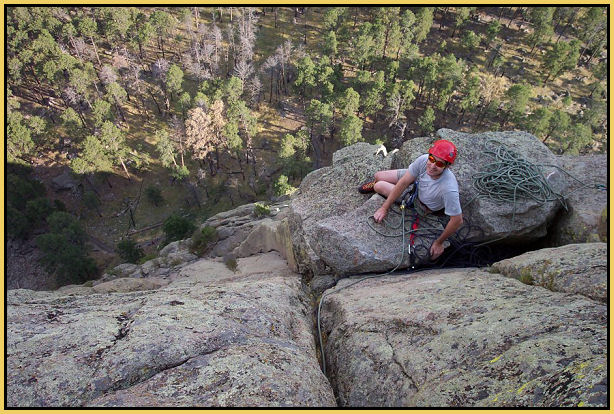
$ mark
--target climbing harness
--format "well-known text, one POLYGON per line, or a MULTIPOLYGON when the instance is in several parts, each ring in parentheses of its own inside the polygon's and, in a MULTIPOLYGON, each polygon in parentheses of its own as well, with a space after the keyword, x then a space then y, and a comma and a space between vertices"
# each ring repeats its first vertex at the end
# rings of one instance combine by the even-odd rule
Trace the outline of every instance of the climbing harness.
MULTIPOLYGON (((489 140, 484 143, 484 152, 496 160, 484 166, 482 170, 473 176, 473 184, 477 194, 464 206, 466 207, 479 197, 486 197, 496 201, 513 203, 512 228, 515 222, 517 200, 523 198, 532 199, 539 203, 558 201, 567 209, 565 198, 580 188, 594 188, 607 192, 607 187, 602 184, 587 184, 555 165, 542 165, 541 168, 523 158, 515 152, 508 149, 496 140, 489 140), (561 195, 554 190, 548 181, 551 174, 545 178, 541 170, 545 167, 553 167, 583 186, 565 195, 561 195)), ((384 226, 388 231, 384 232, 372 225, 373 217, 368 218, 367 223, 372 230, 384 237, 402 237, 402 248, 400 261, 393 269, 387 272, 363 277, 333 292, 324 292, 319 301, 317 313, 317 325, 323 372, 326 376, 326 363, 322 337, 320 316, 322 304, 328 294, 337 293, 362 281, 389 275, 396 271, 404 261, 406 236, 409 235, 408 253, 411 272, 415 270, 415 263, 427 263, 430 252, 423 246, 415 247, 415 238, 419 235, 436 236, 441 233, 441 226, 445 227, 443 220, 432 215, 421 216, 419 221, 415 206, 418 186, 416 182, 414 191, 407 191, 402 194, 399 212, 391 208, 389 213, 401 215, 400 223, 394 224, 388 217, 384 221, 384 226), (411 210, 410 229, 405 228, 407 210, 411 210), (392 230, 392 234, 387 233, 392 230)), ((463 218, 463 226, 457 230, 455 234, 448 238, 450 245, 437 264, 423 267, 483 267, 491 263, 483 258, 493 256, 493 243, 507 236, 481 243, 471 242, 470 239, 482 240, 484 233, 482 228, 471 224, 468 218, 463 218)), ((501 256, 509 256, 510 250, 502 248, 501 256)))

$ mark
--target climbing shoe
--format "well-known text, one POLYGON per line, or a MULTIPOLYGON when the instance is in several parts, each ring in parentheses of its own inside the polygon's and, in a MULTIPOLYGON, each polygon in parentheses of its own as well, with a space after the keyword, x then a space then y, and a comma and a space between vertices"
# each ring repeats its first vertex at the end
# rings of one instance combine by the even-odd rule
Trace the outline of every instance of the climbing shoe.
POLYGON ((362 194, 366 194, 369 193, 374 192, 374 189, 375 179, 371 179, 361 184, 358 188, 358 192, 362 194))

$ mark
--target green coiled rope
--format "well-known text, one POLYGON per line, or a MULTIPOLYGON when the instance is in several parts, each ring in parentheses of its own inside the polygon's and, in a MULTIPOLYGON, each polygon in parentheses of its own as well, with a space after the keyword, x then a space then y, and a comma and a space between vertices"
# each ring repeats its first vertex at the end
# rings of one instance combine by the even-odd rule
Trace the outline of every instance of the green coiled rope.
MULTIPOLYGON (((497 201, 513 203, 512 228, 515 218, 517 201, 522 198, 534 199, 539 204, 558 200, 567 209, 565 199, 571 192, 564 196, 556 192, 548 182, 548 177, 543 176, 542 167, 549 167, 555 168, 582 185, 577 189, 591 187, 591 185, 581 181, 556 165, 543 165, 541 168, 525 159, 496 140, 489 140, 484 143, 484 153, 492 156, 496 160, 486 165, 477 173, 473 177, 473 184, 477 193, 466 205, 470 204, 478 197, 487 197, 497 201)), ((438 229, 431 222, 431 227, 423 228, 419 230, 409 230, 405 228, 405 210, 404 205, 400 212, 401 218, 400 223, 394 224, 385 219, 385 228, 398 232, 393 234, 381 232, 372 225, 369 216, 368 223, 370 228, 378 234, 385 237, 402 237, 401 259, 398 265, 388 272, 360 278, 354 282, 343 287, 339 290, 347 288, 365 280, 389 275, 399 268, 404 259, 405 237, 412 233, 424 232, 428 233, 438 229)), ((330 293, 338 293, 338 290, 334 292, 324 292, 319 301, 317 312, 317 325, 323 372, 326 376, 326 362, 321 329, 321 307, 326 296, 330 293)), ((495 239, 473 246, 477 248, 504 238, 495 239)), ((593 188, 607 190, 606 186, 602 184, 592 184, 593 188)))
POLYGON ((516 207, 518 199, 531 199, 540 204, 557 201, 567 210, 567 204, 565 200, 573 191, 565 195, 560 194, 554 190, 548 181, 549 176, 545 177, 543 171, 547 168, 553 168, 583 185, 574 191, 584 188, 606 189, 605 185, 597 184, 590 185, 578 179, 556 165, 546 164, 539 166, 527 160, 501 143, 495 140, 489 140, 484 143, 483 153, 489 155, 496 160, 483 166, 481 170, 473 176, 473 185, 477 193, 467 205, 471 204, 477 197, 486 197, 496 201, 513 203, 512 228, 515 221, 516 207))

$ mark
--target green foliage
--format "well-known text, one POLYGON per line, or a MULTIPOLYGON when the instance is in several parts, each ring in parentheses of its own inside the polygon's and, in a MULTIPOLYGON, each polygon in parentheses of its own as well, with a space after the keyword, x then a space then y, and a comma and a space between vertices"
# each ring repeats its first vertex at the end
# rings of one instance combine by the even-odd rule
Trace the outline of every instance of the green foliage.
POLYGON ((338 43, 336 35, 334 31, 330 31, 326 33, 326 34, 323 40, 323 53, 328 56, 335 57, 338 52, 338 43))
POLYGON ((555 7, 531 7, 529 10, 529 19, 533 25, 533 31, 529 37, 529 44, 534 48, 544 40, 553 35, 554 31, 552 23, 552 20, 555 7))
MULTIPOLYGON (((579 124, 591 126, 596 145, 579 146, 578 151, 605 147, 608 122, 607 82, 609 63, 600 56, 607 47, 607 7, 540 7, 478 8, 474 14, 491 16, 486 24, 467 23, 473 8, 444 7, 396 7, 307 7, 295 23, 287 25, 290 9, 279 8, 280 19, 273 25, 273 13, 261 13, 254 45, 249 9, 188 8, 10 7, 6 10, 6 156, 9 161, 28 163, 35 154, 56 150, 69 153, 73 170, 81 174, 112 171, 123 166, 128 176, 127 162, 157 158, 173 177, 183 180, 196 165, 233 172, 240 168, 246 179, 242 186, 258 192, 272 183, 254 181, 255 175, 271 160, 270 145, 279 143, 279 170, 295 184, 311 167, 324 165, 333 150, 361 139, 363 121, 373 131, 383 131, 404 119, 409 129, 430 129, 428 106, 442 123, 453 123, 464 129, 527 128, 559 151, 575 149, 569 142, 583 142, 589 134, 579 124), (551 95, 560 84, 573 95, 555 107, 570 112, 567 127, 557 126, 535 102, 505 92, 503 86, 521 80, 540 87, 540 94, 551 95), (207 128, 200 138, 210 138, 206 146, 189 145, 183 122, 192 106, 201 108, 214 120, 210 109, 217 100, 225 104, 218 112, 221 126, 207 128), (295 104, 294 96, 301 96, 299 118, 291 111, 283 121, 272 110, 277 100, 295 104), (306 140, 294 133, 304 118, 308 127, 306 140), (492 50, 483 57, 478 46, 480 35, 492 50), (523 30, 507 20, 513 15, 522 18, 523 30), (460 55, 476 69, 468 72, 466 63, 452 54, 460 55), (583 67, 575 68, 582 52, 583 67), (308 157, 322 157, 311 164, 308 157), (496 107, 503 100, 504 112, 496 107), (145 138, 144 131, 157 134, 145 138), (579 112, 577 105, 586 104, 579 112)), ((24 229, 18 215, 9 228, 24 229)), ((12 207, 25 218, 25 202, 21 209, 12 207)))
POLYGON ((296 135, 289 134, 285 134, 282 138, 279 151, 278 156, 284 168, 284 173, 293 177, 302 176, 304 171, 309 169, 309 160, 306 154, 308 146, 308 132, 305 130, 300 130, 296 135))
POLYGON ((31 224, 32 227, 35 228, 41 225, 47 217, 54 210, 50 202, 47 198, 43 197, 37 197, 37 198, 30 200, 26 203, 25 215, 31 224))
POLYGON ((294 146, 294 142, 295 138, 290 134, 285 134, 282 138, 280 148, 278 155, 283 160, 289 160, 295 155, 296 151, 294 146))
POLYGON ((344 146, 348 146, 360 141, 362 141, 362 133, 363 121, 353 114, 350 114, 343 119, 341 123, 339 134, 340 139, 344 146))
POLYGON ((145 188, 145 195, 149 201, 157 207, 161 203, 164 201, 161 190, 158 186, 153 186, 151 185, 145 188))
POLYGON ((23 123, 23 116, 18 112, 10 112, 7 117, 6 136, 6 152, 8 162, 18 162, 28 156, 34 148, 34 142, 32 138, 30 129, 23 123))
POLYGON ((139 259, 136 263, 136 264, 141 265, 150 260, 157 258, 159 256, 155 253, 148 253, 150 254, 146 254, 139 259))
POLYGON ((138 263, 139 261, 144 255, 143 249, 133 240, 129 238, 124 238, 117 243, 116 250, 117 252, 122 259, 129 263, 138 263))
POLYGON ((547 81, 551 77, 556 77, 566 71, 572 70, 576 67, 580 54, 580 43, 576 38, 568 43, 563 41, 552 44, 550 48, 543 57, 542 66, 546 75, 545 80, 547 81))
POLYGON ((323 22, 325 29, 329 30, 334 32, 339 26, 343 17, 347 10, 347 8, 343 7, 331 7, 327 8, 323 18, 323 22))
POLYGON ((552 115, 550 119, 549 132, 547 135, 547 137, 551 135, 555 140, 559 141, 563 141, 564 137, 567 133, 571 122, 571 118, 567 112, 558 109, 553 111, 552 115))
POLYGON ((97 137, 90 135, 84 141, 81 146, 82 150, 80 156, 71 160, 71 169, 77 174, 86 174, 96 172, 108 172, 112 171, 112 163, 108 156, 102 143, 97 137))
POLYGON ((471 54, 475 48, 479 45, 480 41, 480 36, 473 31, 469 30, 464 32, 461 40, 461 44, 467 54, 471 54))
POLYGON ((7 175, 6 179, 7 191, 7 203, 15 207, 17 210, 24 211, 26 207, 27 202, 38 197, 46 192, 45 186, 40 181, 36 180, 31 177, 32 169, 28 166, 23 166, 19 164, 13 164, 9 163, 7 166, 7 175))
POLYGON ((14 207, 9 205, 6 210, 6 230, 8 235, 15 238, 22 239, 26 239, 29 234, 31 230, 31 223, 23 212, 19 210, 14 207))
POLYGON ((253 213, 257 218, 261 218, 270 215, 271 209, 270 211, 270 206, 267 205, 262 203, 255 203, 254 205, 254 209, 253 213))
POLYGON ((167 168, 175 164, 175 149, 173 144, 169 137, 168 133, 165 129, 161 129, 156 131, 155 135, 156 141, 156 150, 159 155, 159 159, 163 166, 167 168))
POLYGON ((238 265, 236 258, 232 256, 225 256, 224 259, 224 263, 228 269, 232 271, 232 272, 236 272, 238 265))
POLYGON ((352 87, 348 87, 343 94, 339 99, 338 106, 340 113, 344 116, 352 115, 357 113, 360 103, 360 95, 352 87))
POLYGON ((362 70, 372 57, 375 49, 375 41, 372 32, 372 25, 366 21, 361 26, 357 35, 353 39, 353 43, 350 55, 352 59, 357 65, 362 70))
POLYGON ((165 85, 168 91, 172 93, 176 93, 182 90, 183 76, 184 76, 183 72, 180 67, 174 64, 170 66, 165 79, 165 85))
POLYGON ((165 235, 164 245, 177 240, 181 240, 186 238, 193 233, 196 227, 190 219, 185 217, 178 214, 173 214, 164 221, 162 228, 165 235))
POLYGON ((32 169, 27 166, 23 166, 19 164, 8 164, 7 168, 6 185, 7 207, 6 216, 6 229, 9 236, 23 239, 27 238, 31 231, 42 224, 47 217, 54 209, 46 198, 39 196, 45 193, 45 188, 43 184, 38 181, 31 178, 32 169))
POLYGON ((186 117, 186 113, 188 109, 189 109, 191 105, 192 99, 189 93, 187 92, 182 92, 177 101, 177 108, 182 114, 184 119, 186 117))
POLYGON ((98 127, 102 126, 105 121, 112 121, 114 117, 111 109, 111 105, 107 100, 97 99, 92 106, 92 114, 94 121, 94 125, 98 127))
POLYGON ((531 270, 523 270, 520 276, 519 280, 523 283, 529 285, 533 285, 534 283, 534 279, 530 271, 531 270))
POLYGON ((312 98, 307 109, 307 124, 314 135, 323 135, 327 134, 332 123, 333 112, 329 104, 324 103, 312 98))
POLYGON ((329 56, 323 56, 318 62, 316 66, 315 77, 315 82, 317 86, 318 95, 323 102, 328 102, 332 99, 334 87, 335 75, 334 69, 331 66, 329 56))
POLYGON ((423 7, 419 9, 416 15, 416 20, 417 24, 416 26, 414 39, 417 44, 421 43, 426 39, 431 28, 433 23, 433 19, 434 7, 423 7))
POLYGON ((210 226, 205 226, 200 229, 195 230, 192 236, 190 247, 190 251, 195 254, 201 256, 207 252, 214 243, 218 241, 218 237, 217 228, 210 226))
POLYGON ((100 201, 98 197, 95 192, 91 191, 85 191, 82 197, 83 205, 84 203, 85 207, 91 210, 97 209, 100 205, 100 201))
POLYGON ((533 90, 531 86, 525 83, 512 85, 505 93, 507 100, 506 108, 508 112, 508 116, 513 120, 517 122, 523 117, 530 99, 533 95, 533 90))
POLYGON ((542 137, 546 135, 546 134, 550 128, 550 120, 552 116, 552 112, 548 108, 544 107, 540 107, 535 111, 528 117, 528 126, 529 131, 538 137, 542 137))
POLYGON ((435 118, 435 116, 433 108, 429 106, 425 110, 423 114, 418 118, 417 122, 420 128, 422 133, 428 133, 432 132, 434 128, 433 125, 435 118))
POLYGON ((189 177, 189 171, 186 166, 175 166, 177 167, 173 169, 171 173, 171 176, 175 179, 179 181, 181 181, 189 177))
POLYGON ((274 191, 277 196, 281 196, 290 194, 296 191, 296 187, 291 186, 288 181, 288 177, 282 174, 278 178, 273 185, 274 191))
POLYGON ((501 23, 497 20, 492 20, 488 25, 486 31, 486 40, 489 45, 490 45, 495 38, 496 38, 499 33, 501 29, 501 23))
POLYGON ((592 142, 592 130, 590 126, 585 124, 579 123, 575 123, 564 137, 564 139, 562 142, 562 147, 566 153, 573 155, 577 155, 588 145, 592 142))
POLYGON ((55 212, 50 215, 47 220, 49 224, 50 232, 36 237, 37 245, 43 254, 40 260, 48 271, 56 274, 60 284, 81 283, 93 278, 97 271, 96 265, 93 259, 87 255, 87 249, 85 244, 86 238, 85 232, 75 217, 65 212, 55 212))
POLYGON ((382 109, 384 104, 383 104, 385 97, 385 76, 383 71, 378 71, 374 76, 372 81, 366 91, 361 97, 362 99, 361 104, 364 114, 368 116, 374 115, 382 109))
POLYGON ((106 87, 107 93, 104 98, 109 101, 113 101, 119 104, 124 103, 127 98, 127 93, 124 88, 123 88, 116 82, 110 82, 106 87))
POLYGON ((62 112, 61 119, 66 132, 69 137, 73 139, 81 135, 81 120, 79 116, 75 110, 71 108, 67 108, 62 112))

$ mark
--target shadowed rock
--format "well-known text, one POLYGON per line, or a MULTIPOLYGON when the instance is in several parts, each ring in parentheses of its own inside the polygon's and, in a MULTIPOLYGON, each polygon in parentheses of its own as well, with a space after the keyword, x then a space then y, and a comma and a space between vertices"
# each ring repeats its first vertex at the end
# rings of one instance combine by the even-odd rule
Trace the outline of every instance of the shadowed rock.
POLYGON ((552 245, 559 246, 574 243, 581 243, 602 241, 607 243, 608 217, 608 205, 607 176, 608 168, 607 155, 598 154, 579 156, 558 156, 559 161, 562 167, 576 179, 568 178, 569 187, 567 199, 568 211, 561 213, 561 218, 552 225, 550 239, 552 245))

